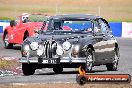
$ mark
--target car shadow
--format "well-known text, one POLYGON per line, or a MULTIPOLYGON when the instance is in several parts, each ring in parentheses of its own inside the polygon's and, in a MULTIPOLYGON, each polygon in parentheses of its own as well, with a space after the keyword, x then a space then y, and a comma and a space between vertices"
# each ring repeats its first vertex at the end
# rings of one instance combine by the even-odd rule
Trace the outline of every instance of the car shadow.
POLYGON ((94 70, 90 73, 97 73, 106 72, 108 70, 94 70))
POLYGON ((13 46, 13 48, 11 49, 16 50, 21 50, 21 46, 13 46))
MULTIPOLYGON (((61 73, 58 74, 79 74, 79 72, 77 71, 64 71, 61 73)), ((49 72, 45 73, 41 73, 35 74, 33 75, 58 75, 54 72, 49 72)), ((98 73, 102 73, 108 71, 106 70, 92 70, 94 71, 90 72, 90 74, 95 73, 93 74, 98 73)), ((86 74, 87 74, 87 73, 86 72, 86 74)))

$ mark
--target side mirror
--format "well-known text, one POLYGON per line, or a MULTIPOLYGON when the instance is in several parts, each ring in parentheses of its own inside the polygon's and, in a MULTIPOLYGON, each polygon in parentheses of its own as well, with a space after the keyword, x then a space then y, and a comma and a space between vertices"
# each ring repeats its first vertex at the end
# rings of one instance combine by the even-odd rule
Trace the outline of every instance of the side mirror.
POLYGON ((112 34, 112 31, 110 31, 110 34, 112 34))
POLYGON ((13 20, 10 21, 10 26, 12 27, 16 25, 16 22, 13 20))

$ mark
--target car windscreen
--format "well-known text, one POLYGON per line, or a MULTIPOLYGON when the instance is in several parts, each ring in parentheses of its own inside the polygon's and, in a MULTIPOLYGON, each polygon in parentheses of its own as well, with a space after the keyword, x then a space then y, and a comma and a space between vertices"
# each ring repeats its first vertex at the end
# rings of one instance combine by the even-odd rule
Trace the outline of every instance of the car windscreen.
POLYGON ((92 30, 92 22, 89 20, 52 20, 51 22, 50 20, 50 25, 47 26, 50 26, 48 30, 51 30, 55 31, 58 30, 56 31, 61 30, 67 31, 65 30, 70 31, 74 31, 75 32, 82 31, 91 32, 92 30))
POLYGON ((26 19, 30 20, 27 22, 42 22, 47 20, 46 16, 42 15, 28 15, 30 16, 26 19))
POLYGON ((92 31, 92 25, 91 21, 64 21, 62 25, 63 30, 67 30, 78 31, 92 31))

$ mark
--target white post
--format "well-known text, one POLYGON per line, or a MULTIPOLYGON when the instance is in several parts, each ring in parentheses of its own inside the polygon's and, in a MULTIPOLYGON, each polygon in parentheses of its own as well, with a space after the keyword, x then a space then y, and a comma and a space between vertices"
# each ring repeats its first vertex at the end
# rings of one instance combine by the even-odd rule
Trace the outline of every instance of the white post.
POLYGON ((15 1, 15 0, 14 1, 14 17, 16 17, 16 12, 17 10, 16 11, 17 5, 15 1))
POLYGON ((101 15, 100 6, 98 8, 98 15, 100 16, 101 15))

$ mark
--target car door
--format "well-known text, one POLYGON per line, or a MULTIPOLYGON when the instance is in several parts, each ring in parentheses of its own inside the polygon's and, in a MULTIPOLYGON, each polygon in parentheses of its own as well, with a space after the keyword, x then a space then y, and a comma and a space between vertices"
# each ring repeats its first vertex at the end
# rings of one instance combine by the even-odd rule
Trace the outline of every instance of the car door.
POLYGON ((102 32, 104 33, 104 37, 108 38, 107 39, 107 44, 105 49, 105 53, 107 58, 106 57, 107 61, 106 59, 105 62, 109 62, 112 61, 112 58, 114 55, 115 43, 116 41, 113 35, 112 34, 111 29, 110 31, 110 27, 108 23, 105 19, 102 19, 102 23, 101 21, 102 25, 102 32))
POLYGON ((18 22, 16 25, 12 27, 11 36, 11 41, 14 43, 18 43, 19 35, 18 37, 19 32, 18 31, 20 27, 20 24, 18 22))
POLYGON ((21 20, 19 17, 20 20, 18 20, 16 21, 16 25, 14 26, 11 34, 12 38, 12 42, 15 43, 20 44, 21 42, 22 40, 23 42, 23 37, 22 37, 25 27, 24 26, 25 24, 21 22, 21 20))
POLYGON ((107 50, 108 38, 106 33, 105 32, 105 28, 104 27, 106 26, 103 20, 100 18, 101 19, 96 19, 94 22, 94 40, 97 42, 93 45, 95 50, 95 54, 96 62, 97 62, 101 64, 102 64, 106 61, 105 60, 109 59, 107 57, 107 50))

